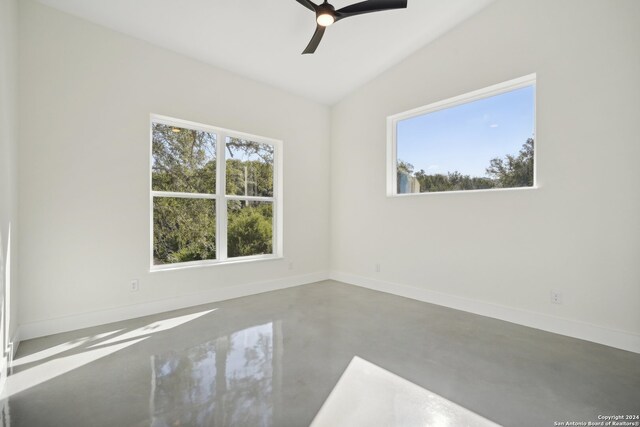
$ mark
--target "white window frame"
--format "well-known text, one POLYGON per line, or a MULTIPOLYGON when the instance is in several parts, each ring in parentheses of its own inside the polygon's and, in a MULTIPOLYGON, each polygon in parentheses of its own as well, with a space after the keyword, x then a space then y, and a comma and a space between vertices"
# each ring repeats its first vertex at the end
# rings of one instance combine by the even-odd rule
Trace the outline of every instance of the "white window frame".
MULTIPOLYGON (((399 197, 459 193, 501 191, 529 190, 538 188, 537 179, 537 164, 538 140, 536 135, 534 154, 534 177, 533 186, 527 187, 500 188, 469 190, 415 193, 397 193, 397 125, 400 121, 479 100, 529 86, 536 86, 536 73, 528 75, 440 101, 387 117, 387 197, 399 197)), ((534 89, 534 136, 536 128, 536 92, 534 89)))
POLYGON ((149 213, 150 227, 150 271, 159 271, 256 261, 279 259, 283 258, 283 171, 282 150, 283 142, 279 140, 194 122, 151 113, 149 122, 150 136, 149 179, 150 209, 149 213), (154 191, 152 186, 153 144, 153 123, 155 123, 212 133, 216 134, 216 194, 209 194, 154 191), (154 246, 153 197, 201 198, 215 200, 216 218, 216 260, 202 260, 168 264, 154 265, 154 259, 153 254, 154 246), (271 145, 274 150, 273 163, 273 197, 226 195, 226 137, 237 138, 263 144, 271 145), (227 204, 229 200, 272 202, 273 206, 272 229, 272 237, 273 253, 229 258, 227 254, 227 221, 228 217, 227 204))

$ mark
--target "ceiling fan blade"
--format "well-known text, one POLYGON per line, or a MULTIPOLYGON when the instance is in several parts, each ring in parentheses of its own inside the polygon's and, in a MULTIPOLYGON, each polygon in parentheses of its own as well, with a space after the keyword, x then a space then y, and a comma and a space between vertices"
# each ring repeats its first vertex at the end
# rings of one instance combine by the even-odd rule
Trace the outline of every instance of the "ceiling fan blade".
POLYGON ((309 43, 303 52, 303 54, 311 54, 315 52, 323 36, 325 29, 325 27, 318 25, 317 26, 316 30, 314 33, 309 43))
POLYGON ((317 8, 317 7, 318 6, 309 0, 295 0, 299 3, 310 10, 315 12, 317 8))
POLYGON ((407 0, 367 0, 344 7, 336 11, 336 21, 342 19, 352 16, 368 13, 396 9, 407 8, 407 0))

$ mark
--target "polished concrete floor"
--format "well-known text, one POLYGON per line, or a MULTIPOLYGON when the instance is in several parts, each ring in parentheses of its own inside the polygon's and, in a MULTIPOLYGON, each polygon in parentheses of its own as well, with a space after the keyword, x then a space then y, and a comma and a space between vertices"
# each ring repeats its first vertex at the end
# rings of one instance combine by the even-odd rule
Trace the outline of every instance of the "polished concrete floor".
POLYGON ((640 414, 640 355, 504 322, 331 281, 313 284, 22 342, 18 350, 13 375, 9 378, 0 407, 3 426, 92 426, 309 426, 350 362, 357 356, 497 424, 508 426, 553 426, 555 421, 597 421, 599 415, 640 414))

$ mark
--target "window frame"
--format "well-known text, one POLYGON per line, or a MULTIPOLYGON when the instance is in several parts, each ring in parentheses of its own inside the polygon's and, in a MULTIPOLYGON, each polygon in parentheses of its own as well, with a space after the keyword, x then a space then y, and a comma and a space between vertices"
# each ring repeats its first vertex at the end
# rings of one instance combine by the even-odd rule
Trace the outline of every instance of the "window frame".
POLYGON ((393 115, 387 117, 387 174, 386 178, 387 190, 387 197, 399 197, 459 193, 526 190, 539 188, 537 178, 537 163, 538 141, 536 131, 537 85, 536 72, 527 75, 443 100, 393 115), (469 103, 523 88, 529 86, 534 86, 533 104, 533 125, 535 140, 535 144, 533 156, 533 185, 526 187, 497 188, 466 190, 408 193, 397 193, 397 125, 400 121, 469 103))
POLYGON ((150 231, 149 240, 149 251, 150 272, 209 266, 278 259, 283 258, 283 180, 282 141, 275 139, 171 117, 151 113, 149 124, 149 163, 148 167, 149 175, 149 227, 150 231), (159 191, 153 190, 153 123, 212 133, 216 135, 216 194, 200 193, 190 193, 159 191), (154 237, 153 202, 155 197, 170 197, 215 200, 216 226, 216 259, 192 261, 176 263, 154 265, 154 237), (226 143, 227 137, 241 139, 272 146, 274 151, 273 158, 273 196, 269 197, 236 195, 226 195, 226 143), (252 201, 267 202, 272 203, 272 253, 228 258, 227 253, 227 237, 228 215, 227 204, 229 200, 252 201))

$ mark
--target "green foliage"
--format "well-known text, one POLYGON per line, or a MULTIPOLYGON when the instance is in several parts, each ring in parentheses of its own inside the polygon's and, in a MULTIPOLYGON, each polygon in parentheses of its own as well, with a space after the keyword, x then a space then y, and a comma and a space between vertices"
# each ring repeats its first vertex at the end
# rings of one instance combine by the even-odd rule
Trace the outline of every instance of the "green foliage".
POLYGON ((273 197, 273 165, 265 163, 255 160, 243 161, 235 159, 228 159, 226 162, 226 180, 227 194, 232 195, 242 195, 266 197, 273 197))
POLYGON ((270 203, 231 201, 228 206, 228 256, 233 257, 272 253, 272 204, 270 203))
MULTIPOLYGON (((398 172, 409 174, 413 174, 414 170, 414 166, 411 164, 407 162, 400 160, 398 160, 397 167, 398 172)), ((420 171, 423 173, 424 175, 424 171, 420 171)))
POLYGON ((533 167, 534 145, 534 139, 530 137, 522 147, 517 156, 507 155, 505 159, 495 158, 490 161, 490 165, 486 170, 487 174, 493 178, 496 182, 496 187, 505 188, 533 186, 534 171, 533 167))
POLYGON ((180 128, 154 123, 153 127, 152 150, 153 157, 152 172, 152 188, 156 191, 186 192, 201 193, 215 193, 216 179, 216 135, 207 132, 180 128))
MULTIPOLYGON (((152 172, 152 187, 154 191, 216 194, 216 136, 210 133, 154 123, 152 150, 153 157, 152 172)), ((216 258, 216 218, 215 201, 210 199, 177 198, 171 197, 153 197, 154 264, 175 263, 216 258)), ((235 138, 229 138, 226 142, 227 157, 226 164, 227 195, 273 197, 273 146, 235 138)), ((264 202, 228 201, 228 256, 233 257, 272 253, 272 203, 264 202)))
POLYGON ((414 165, 398 159, 398 182, 401 174, 407 174, 418 180, 420 187, 420 192, 430 192, 453 191, 482 189, 524 187, 533 185, 533 167, 534 139, 529 137, 517 155, 506 155, 504 159, 496 158, 490 160, 490 166, 486 169, 487 177, 472 177, 456 171, 445 174, 435 174, 429 175, 423 170, 414 173, 414 165))
POLYGON ((211 259, 215 259, 216 253, 215 241, 216 231, 215 201, 206 199, 197 199, 162 197, 154 197, 154 256, 156 264, 171 263, 211 259))
POLYGON ((446 175, 442 174, 427 175, 422 169, 415 174, 420 184, 420 192, 454 191, 493 188, 495 184, 491 179, 480 177, 471 177, 468 175, 463 175, 456 171, 447 173, 446 175))
POLYGON ((226 144, 228 155, 226 162, 226 194, 233 195, 239 195, 269 197, 273 197, 273 146, 230 137, 226 144))

